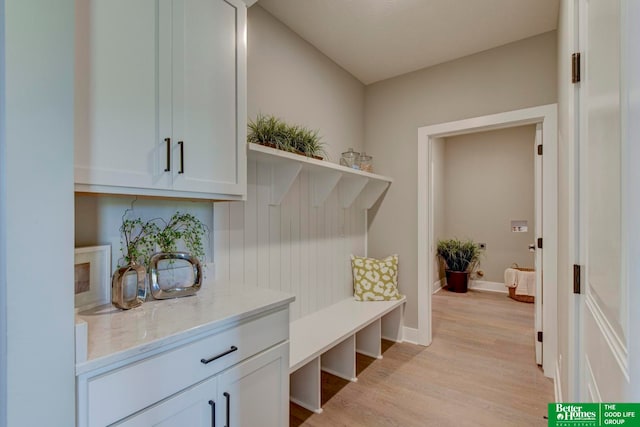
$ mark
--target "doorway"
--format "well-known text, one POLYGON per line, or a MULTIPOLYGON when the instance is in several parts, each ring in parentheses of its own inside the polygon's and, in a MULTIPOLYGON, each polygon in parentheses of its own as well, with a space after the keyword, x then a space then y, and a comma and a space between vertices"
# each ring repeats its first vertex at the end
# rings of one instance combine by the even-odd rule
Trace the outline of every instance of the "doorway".
POLYGON ((540 331, 544 344, 542 351, 542 365, 545 376, 554 377, 555 369, 556 337, 557 215, 557 104, 548 105, 435 125, 420 128, 418 134, 418 296, 418 344, 429 345, 432 339, 432 331, 431 292, 435 266, 434 261, 437 238, 435 230, 435 203, 434 174, 436 173, 434 147, 437 141, 442 138, 490 130, 508 128, 531 124, 537 125, 537 134, 544 147, 544 155, 540 170, 542 187, 541 203, 537 203, 539 210, 541 228, 535 232, 538 238, 544 236, 543 249, 538 257, 544 267, 539 275, 545 287, 541 305, 542 322, 540 331))

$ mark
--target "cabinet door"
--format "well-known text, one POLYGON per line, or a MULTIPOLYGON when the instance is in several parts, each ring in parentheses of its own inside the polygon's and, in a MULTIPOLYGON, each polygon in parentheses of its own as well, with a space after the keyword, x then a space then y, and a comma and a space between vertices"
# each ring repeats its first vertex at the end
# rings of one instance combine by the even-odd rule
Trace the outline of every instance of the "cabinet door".
POLYGON ((173 0, 172 66, 174 158, 177 164, 173 172, 175 190, 241 195, 246 192, 246 58, 245 38, 246 16, 246 7, 240 0, 173 0))
POLYGON ((158 25, 156 0, 77 0, 76 5, 75 153, 75 181, 80 190, 92 190, 81 186, 106 186, 152 188, 170 188, 171 174, 165 173, 166 145, 163 139, 158 136, 157 93, 158 77, 157 68, 157 43, 158 25))
POLYGON ((216 400, 217 388, 217 377, 213 377, 168 399, 137 414, 113 425, 124 427, 196 427, 210 427, 215 425, 216 412, 220 412, 222 408, 216 400))
POLYGON ((217 401, 221 407, 217 412, 218 416, 218 425, 238 427, 282 427, 288 425, 289 391, 288 371, 289 345, 287 341, 226 371, 219 376, 217 401))

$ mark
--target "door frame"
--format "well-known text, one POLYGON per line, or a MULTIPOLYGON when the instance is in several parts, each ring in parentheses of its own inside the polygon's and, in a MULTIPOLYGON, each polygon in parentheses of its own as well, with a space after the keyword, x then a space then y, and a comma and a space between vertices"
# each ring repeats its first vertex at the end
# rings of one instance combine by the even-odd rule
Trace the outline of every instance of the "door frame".
POLYGON ((544 155, 542 177, 543 199, 543 213, 542 217, 544 242, 542 255, 544 268, 542 273, 544 286, 543 301, 543 330, 544 336, 543 359, 543 369, 545 376, 554 378, 557 347, 557 202, 558 167, 557 161, 557 103, 539 106, 423 127, 418 128, 418 319, 418 343, 422 345, 430 345, 432 340, 432 282, 435 252, 434 227, 432 144, 433 139, 490 130, 500 129, 531 124, 542 124, 544 155))

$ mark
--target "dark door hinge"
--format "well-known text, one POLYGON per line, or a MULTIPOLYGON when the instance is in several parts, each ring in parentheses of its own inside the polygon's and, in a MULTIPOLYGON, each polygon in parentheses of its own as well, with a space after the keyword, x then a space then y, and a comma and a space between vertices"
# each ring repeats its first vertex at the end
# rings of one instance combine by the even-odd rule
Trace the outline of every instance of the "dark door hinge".
POLYGON ((572 83, 577 83, 581 81, 580 66, 581 66, 580 61, 580 54, 581 53, 577 52, 572 54, 572 83))
POLYGON ((537 334, 537 341, 542 343, 543 341, 543 333, 542 331, 538 331, 537 334))
POLYGON ((573 293, 576 294, 580 294, 581 292, 581 266, 577 264, 574 264, 573 269, 573 293))
POLYGON ((542 249, 543 247, 543 240, 542 238, 538 238, 537 241, 537 247, 538 249, 542 249))
POLYGON ((537 147, 537 153, 538 155, 542 155, 543 153, 543 148, 542 144, 539 144, 537 147))

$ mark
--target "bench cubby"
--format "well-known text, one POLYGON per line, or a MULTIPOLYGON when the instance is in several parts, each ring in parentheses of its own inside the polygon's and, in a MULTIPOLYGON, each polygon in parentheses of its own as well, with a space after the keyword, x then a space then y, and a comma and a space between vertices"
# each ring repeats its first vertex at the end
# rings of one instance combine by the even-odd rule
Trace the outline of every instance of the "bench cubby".
POLYGON ((290 401, 316 413, 321 413, 321 370, 350 381, 357 382, 356 367, 356 353, 379 359, 382 359, 381 340, 385 339, 397 342, 402 341, 403 314, 405 298, 395 301, 358 302, 352 298, 348 298, 290 323, 290 401))

